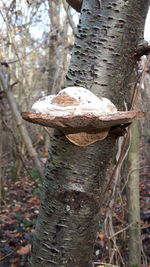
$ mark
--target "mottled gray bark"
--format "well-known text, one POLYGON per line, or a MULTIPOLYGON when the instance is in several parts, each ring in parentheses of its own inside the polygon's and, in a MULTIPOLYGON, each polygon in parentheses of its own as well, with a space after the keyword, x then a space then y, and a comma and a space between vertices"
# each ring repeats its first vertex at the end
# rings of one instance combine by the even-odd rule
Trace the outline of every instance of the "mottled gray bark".
POLYGON ((127 189, 128 211, 128 218, 130 227, 129 230, 129 267, 131 267, 135 266, 140 267, 141 265, 141 249, 140 218, 140 207, 139 186, 139 140, 140 142, 139 135, 139 130, 138 123, 137 121, 132 124, 131 129, 131 143, 128 156, 128 178, 127 189))
POLYGON ((135 83, 135 72, 136 60, 134 56, 138 43, 142 41, 143 36, 144 24, 149 4, 149 1, 137 1, 133 0, 125 1, 124 0, 116 1, 109 0, 102 1, 102 9, 100 9, 98 0, 94 0, 89 6, 89 1, 84 1, 82 9, 82 14, 79 21, 78 30, 78 35, 76 39, 72 53, 71 64, 67 76, 67 85, 81 85, 89 89, 99 96, 104 96, 110 98, 120 109, 124 109, 124 101, 130 103, 131 93, 135 83))
POLYGON ((98 222, 100 199, 102 195, 103 185, 105 181, 105 169, 109 159, 107 152, 113 147, 114 141, 110 138, 104 141, 102 145, 103 147, 102 152, 99 148, 99 144, 94 144, 88 147, 83 148, 77 147, 72 144, 60 133, 55 133, 52 140, 52 145, 47 163, 44 185, 44 189, 45 193, 43 194, 39 219, 37 224, 34 248, 34 253, 37 253, 33 266, 72 266, 88 266, 92 251, 98 222))
MULTIPOLYGON (((67 141, 63 134, 55 132, 49 153, 49 158, 47 162, 46 173, 44 181, 41 206, 36 228, 33 244, 32 261, 32 266, 37 267, 61 266, 68 267, 72 266, 81 267, 85 267, 90 266, 94 240, 95 240, 99 209, 101 201, 104 197, 105 186, 106 182, 105 176, 106 170, 113 153, 115 145, 115 136, 109 136, 103 141, 98 142, 87 147, 77 147, 67 141)), ((72 54, 71 62, 66 80, 66 86, 71 85, 76 85, 83 86, 93 91, 96 95, 110 98, 120 109, 124 109, 124 101, 130 103, 131 93, 136 81, 135 71, 136 61, 134 58, 134 53, 144 27, 144 21, 148 8, 149 0, 130 0, 126 1, 122 0, 109 0, 102 1, 102 10, 97 0, 84 0, 83 2, 80 20, 78 27, 78 32, 72 54)))

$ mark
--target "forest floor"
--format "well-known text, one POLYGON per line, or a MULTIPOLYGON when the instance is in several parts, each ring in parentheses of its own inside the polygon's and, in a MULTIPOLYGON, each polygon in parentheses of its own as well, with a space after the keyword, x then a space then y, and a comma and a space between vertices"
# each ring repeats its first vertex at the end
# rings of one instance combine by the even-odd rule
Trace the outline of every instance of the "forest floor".
MULTIPOLYGON (((34 179, 30 180, 25 177, 24 176, 24 180, 21 180, 14 183, 10 183, 5 186, 5 199, 2 208, 0 216, 0 267, 29 267, 32 238, 34 232, 35 222, 38 214, 40 202, 40 184, 36 181, 34 179)), ((147 259, 147 266, 142 263, 141 267, 150 267, 150 171, 148 171, 148 168, 141 168, 140 175, 140 190, 141 212, 141 230, 142 234, 141 237, 144 254, 147 259)), ((95 255, 93 259, 94 261, 99 262, 99 261, 108 262, 109 257, 108 252, 108 242, 105 237, 103 227, 100 227, 95 246, 95 255)), ((125 261, 127 254, 127 248, 126 235, 121 234, 117 236, 117 242, 119 249, 125 261)), ((123 227, 121 223, 119 225, 116 218, 120 217, 119 210, 119 204, 117 204, 116 211, 116 216, 114 223, 114 230, 117 231, 123 227)), ((105 213, 105 206, 103 209, 103 213, 105 213)), ((102 266, 98 264, 94 266, 102 266)), ((123 217, 119 220, 122 221, 123 217)))

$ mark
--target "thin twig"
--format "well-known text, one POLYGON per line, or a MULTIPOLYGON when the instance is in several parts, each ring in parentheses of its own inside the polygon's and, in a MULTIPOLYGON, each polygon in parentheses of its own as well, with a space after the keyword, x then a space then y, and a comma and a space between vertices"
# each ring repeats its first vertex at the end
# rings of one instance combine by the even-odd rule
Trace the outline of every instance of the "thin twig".
POLYGON ((3 257, 0 259, 0 263, 1 262, 6 258, 8 257, 15 252, 16 252, 19 247, 18 245, 14 250, 7 254, 3 257))
POLYGON ((111 239, 115 236, 125 231, 133 225, 135 223, 132 223, 128 225, 117 232, 116 232, 111 236, 108 238, 111 239))
POLYGON ((139 170, 145 168, 150 168, 150 166, 142 166, 142 167, 131 169, 133 170, 130 170, 127 176, 126 182, 125 183, 121 191, 121 194, 123 192, 128 182, 130 176, 134 171, 139 170))

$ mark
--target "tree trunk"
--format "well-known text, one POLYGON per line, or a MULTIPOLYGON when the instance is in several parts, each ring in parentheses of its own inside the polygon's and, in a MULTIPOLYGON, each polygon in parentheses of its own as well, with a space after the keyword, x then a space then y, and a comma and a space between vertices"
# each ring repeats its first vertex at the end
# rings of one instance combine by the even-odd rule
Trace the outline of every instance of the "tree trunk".
POLYGON ((147 115, 144 120, 143 122, 143 119, 141 124, 142 128, 142 132, 143 142, 145 144, 144 151, 144 155, 146 158, 146 164, 150 166, 150 134, 149 136, 150 130, 150 111, 149 107, 150 99, 150 75, 149 73, 145 75, 144 84, 144 90, 141 91, 142 97, 142 108, 146 111, 147 115))
POLYGON ((25 126, 23 122, 22 118, 18 109, 17 104, 13 95, 11 91, 7 90, 5 90, 6 95, 14 117, 19 131, 21 135, 27 150, 29 155, 32 159, 36 168, 39 172, 42 178, 43 174, 43 173, 40 161, 39 160, 37 153, 34 147, 33 146, 31 139, 25 126))
MULTIPOLYGON (((3 163, 2 165, 3 157, 3 149, 2 142, 0 142, 0 208, 2 203, 3 203, 3 195, 4 197, 3 192, 4 192, 3 189, 3 163)), ((2 124, 2 109, 0 105, 0 140, 2 140, 2 135, 3 131, 2 124)), ((1 98, 0 101, 1 103, 1 98)))
MULTIPOLYGON (((16 124, 23 139, 25 145, 30 157, 33 159, 34 164, 36 168, 39 172, 42 178, 43 174, 42 167, 35 149, 34 148, 31 140, 27 130, 24 124, 15 99, 12 92, 9 89, 9 87, 7 79, 5 80, 3 73, 0 69, 0 84, 2 87, 6 95, 13 115, 15 119, 16 124)), ((5 75, 7 76, 7 72, 5 75)))
POLYGON ((129 171, 127 189, 128 211, 128 217, 129 225, 131 225, 129 229, 129 267, 131 267, 135 266, 140 267, 141 265, 141 244, 140 223, 140 211, 139 190, 139 140, 139 132, 138 123, 137 121, 132 124, 131 131, 131 145, 129 150, 128 159, 128 167, 129 171))
MULTIPOLYGON (((32 266, 37 267, 61 266, 68 267, 72 266, 81 267, 86 267, 91 265, 91 257, 99 219, 99 210, 101 201, 104 197, 105 186, 106 182, 105 176, 106 170, 111 159, 115 145, 115 136, 110 135, 103 141, 98 142, 87 147, 78 147, 68 142, 63 134, 55 132, 52 141, 46 168, 43 190, 41 200, 41 206, 37 222, 35 235, 33 240, 32 261, 32 266)), ((123 109, 125 102, 130 103, 130 96, 136 81, 135 71, 136 61, 134 55, 136 47, 143 31, 145 18, 148 8, 149 0, 130 0, 126 1, 122 0, 115 1, 109 0, 102 1, 102 10, 97 0, 84 0, 83 2, 76 40, 73 48, 71 61, 66 80, 66 86, 71 86, 73 85, 86 87, 92 91, 98 96, 109 97, 119 109, 123 109)))
MULTIPOLYGON (((65 64, 67 51, 66 47, 67 43, 67 38, 68 26, 65 18, 62 26, 60 23, 60 5, 61 1, 59 0, 52 0, 54 1, 49 0, 49 14, 51 23, 50 24, 50 28, 51 30, 49 38, 49 50, 48 75, 48 94, 55 94, 59 91, 62 86, 64 82, 64 77, 66 72, 66 68, 65 64)), ((45 151, 48 151, 50 140, 49 136, 46 132, 45 137, 45 151)), ((53 133, 53 129, 50 130, 52 131, 49 131, 52 136, 53 133)))
POLYGON ((54 1, 49 0, 49 11, 51 24, 50 25, 51 30, 49 38, 49 50, 48 75, 48 93, 51 94, 56 94, 56 93, 58 90, 59 89, 55 87, 56 83, 58 68, 58 56, 60 37, 60 0, 52 0, 54 1))
POLYGON ((51 94, 55 94, 61 89, 62 85, 63 82, 62 77, 64 78, 64 72, 66 72, 66 68, 64 66, 66 59, 67 50, 69 50, 65 47, 68 45, 67 35, 68 31, 68 25, 66 20, 67 14, 66 14, 65 18, 62 23, 61 20, 61 8, 62 1, 54 0, 53 1, 49 0, 49 14, 51 23, 50 26, 50 30, 51 30, 49 38, 49 52, 48 73, 48 93, 51 94))

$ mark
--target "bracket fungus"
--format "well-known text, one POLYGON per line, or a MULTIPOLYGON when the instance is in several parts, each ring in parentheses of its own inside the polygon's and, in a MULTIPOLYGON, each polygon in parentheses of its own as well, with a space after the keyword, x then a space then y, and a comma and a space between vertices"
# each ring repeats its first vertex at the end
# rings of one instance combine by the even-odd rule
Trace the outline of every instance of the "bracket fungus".
POLYGON ((109 131, 113 128, 119 126, 123 126, 127 125, 133 121, 133 120, 141 118, 145 116, 144 112, 139 110, 125 111, 118 111, 114 104, 107 98, 99 98, 88 90, 82 87, 68 87, 62 90, 56 95, 52 95, 44 97, 39 100, 33 104, 31 112, 22 112, 22 118, 30 122, 53 128, 57 128, 65 134, 66 138, 76 145, 81 146, 87 146, 99 140, 103 140, 107 136, 109 131))

